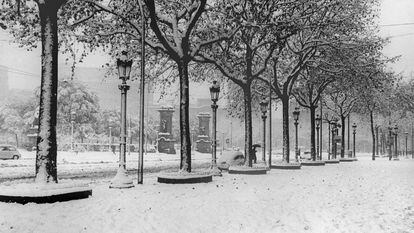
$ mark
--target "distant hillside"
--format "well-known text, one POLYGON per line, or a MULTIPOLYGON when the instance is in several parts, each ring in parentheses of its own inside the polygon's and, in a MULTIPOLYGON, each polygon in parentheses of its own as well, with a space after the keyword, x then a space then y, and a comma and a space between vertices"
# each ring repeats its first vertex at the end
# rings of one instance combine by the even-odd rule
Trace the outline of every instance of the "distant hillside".
MULTIPOLYGON (((103 109, 117 109, 120 105, 120 92, 117 85, 120 84, 120 80, 116 76, 112 77, 105 77, 105 69, 92 67, 76 67, 75 72, 75 79, 79 81, 85 85, 98 96, 100 100, 100 104, 103 109)), ((190 105, 197 108, 200 103, 198 99, 209 99, 209 88, 208 84, 190 83, 190 105)), ((134 112, 138 111, 139 101, 139 81, 129 81, 130 89, 128 93, 128 105, 137 106, 130 109, 134 112)), ((65 65, 59 65, 59 76, 60 80, 69 79, 71 75, 71 70, 69 66, 65 65)), ((158 103, 159 90, 154 90, 155 93, 146 94, 146 103, 150 105, 163 105, 158 103)), ((174 105, 178 104, 177 96, 173 95, 179 90, 171 90, 172 96, 166 98, 169 100, 162 100, 168 105, 174 105)), ((146 88, 146 93, 149 90, 146 88)))

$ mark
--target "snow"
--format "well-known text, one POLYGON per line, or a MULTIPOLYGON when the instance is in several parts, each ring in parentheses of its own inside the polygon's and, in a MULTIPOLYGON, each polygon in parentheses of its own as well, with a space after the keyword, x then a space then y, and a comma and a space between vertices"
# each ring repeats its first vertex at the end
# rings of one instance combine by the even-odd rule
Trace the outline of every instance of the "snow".
POLYGON ((414 192, 414 160, 403 158, 399 161, 388 161, 388 158, 379 158, 372 162, 368 156, 364 157, 357 156, 360 161, 336 164, 329 164, 322 167, 303 167, 299 170, 270 170, 267 175, 256 176, 224 174, 220 177, 214 177, 211 183, 173 185, 157 183, 155 174, 144 174, 144 184, 128 189, 108 189, 110 179, 90 180, 90 184, 93 188, 93 194, 91 198, 67 202, 47 204, 26 204, 0 203, 0 232, 222 232, 379 232, 414 232, 414 201, 412 196, 414 192))
MULTIPOLYGON (((59 151, 57 157, 57 162, 58 178, 62 176, 67 176, 73 174, 86 174, 90 173, 116 171, 119 166, 118 161, 119 157, 119 153, 114 154, 111 152, 81 152, 77 153, 73 152, 63 152, 59 151)), ((34 176, 35 166, 35 162, 36 152, 28 152, 24 150, 19 150, 23 158, 19 160, 0 160, 0 181, 7 178, 30 177, 34 176)), ((179 167, 179 162, 180 156, 178 151, 176 155, 172 154, 152 153, 144 154, 144 168, 150 167, 175 166, 179 167)), ((129 156, 127 152, 126 157, 126 163, 127 169, 136 169, 138 165, 138 153, 131 153, 129 156)), ((205 163, 211 161, 211 154, 201 153, 196 153, 192 157, 192 161, 195 163, 205 163)))
POLYGON ((23 196, 38 197, 56 195, 64 193, 76 192, 90 190, 89 185, 83 182, 75 182, 67 180, 62 181, 64 182, 56 183, 23 183, 10 185, 10 184, 1 186, 1 192, 0 190, 1 195, 18 196, 23 196))
POLYGON ((129 177, 128 176, 125 168, 121 165, 118 169, 115 177, 111 180, 110 187, 111 188, 129 188, 134 186, 133 183, 132 179, 129 177))

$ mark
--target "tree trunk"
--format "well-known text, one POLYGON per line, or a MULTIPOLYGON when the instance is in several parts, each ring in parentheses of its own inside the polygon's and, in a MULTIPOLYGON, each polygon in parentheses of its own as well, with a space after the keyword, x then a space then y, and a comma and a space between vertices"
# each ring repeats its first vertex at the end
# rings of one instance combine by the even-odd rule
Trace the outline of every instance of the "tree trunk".
POLYGON ((380 135, 378 139, 381 140, 377 142, 381 145, 380 148, 378 144, 379 154, 383 155, 383 133, 382 129, 379 129, 379 134, 377 135, 380 135))
POLYGON ((332 159, 331 158, 331 134, 332 136, 331 128, 331 124, 332 123, 328 122, 328 151, 327 149, 328 155, 328 160, 332 159))
POLYGON ((189 85, 188 66, 188 62, 181 62, 178 66, 179 70, 180 82, 180 139, 181 143, 180 156, 181 160, 180 163, 180 167, 181 171, 191 172, 191 144, 190 135, 189 104, 189 85))
POLYGON ((42 64, 41 73, 41 81, 40 104, 39 121, 40 123, 38 131, 36 161, 36 175, 35 182, 40 183, 57 182, 57 173, 56 158, 57 154, 56 131, 57 96, 58 72, 58 45, 57 22, 57 10, 56 3, 52 3, 38 3, 41 29, 42 52, 41 59, 42 64))
POLYGON ((369 116, 370 114, 370 123, 372 139, 372 160, 375 160, 375 141, 376 143, 375 132, 373 116, 373 111, 370 111, 369 116))
POLYGON ((320 104, 320 114, 319 112, 321 120, 320 127, 320 137, 319 154, 320 160, 322 160, 323 143, 323 125, 322 120, 323 116, 323 112, 322 97, 321 97, 319 102, 320 104))
POLYGON ((252 121, 251 100, 251 94, 250 85, 246 85, 248 86, 243 88, 244 100, 244 110, 245 138, 245 150, 244 148, 245 154, 245 165, 251 167, 252 167, 253 153, 254 153, 252 149, 252 121))
POLYGON ((347 151, 351 150, 350 149, 350 115, 348 115, 347 120, 347 151))
POLYGON ((379 155, 379 128, 377 125, 375 128, 375 138, 376 136, 375 141, 375 147, 376 155, 379 155))
POLYGON ((289 163, 290 154, 289 135, 289 97, 287 96, 283 96, 281 99, 282 103, 283 119, 283 162, 289 163))
POLYGON ((346 120, 346 117, 342 115, 341 116, 341 123, 342 127, 341 136, 341 158, 344 158, 345 156, 345 140, 346 122, 345 124, 346 120))
POLYGON ((310 115, 311 137, 310 136, 311 144, 311 157, 314 162, 316 159, 315 141, 315 113, 316 109, 315 106, 312 106, 308 109, 310 109, 310 115))

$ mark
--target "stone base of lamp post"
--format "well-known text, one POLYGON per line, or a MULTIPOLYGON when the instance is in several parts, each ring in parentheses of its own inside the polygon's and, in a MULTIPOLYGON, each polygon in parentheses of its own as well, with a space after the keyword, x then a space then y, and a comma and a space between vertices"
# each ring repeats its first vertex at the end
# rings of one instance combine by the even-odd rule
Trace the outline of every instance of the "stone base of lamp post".
POLYGON ((80 199, 87 198, 92 195, 92 189, 88 185, 84 184, 77 184, 70 182, 63 182, 59 183, 41 184, 33 183, 29 184, 25 183, 18 184, 13 186, 2 186, 0 189, 0 202, 11 202, 23 204, 30 203, 30 202, 37 203, 49 203, 67 201, 80 199))
POLYGON ((304 166, 323 166, 325 165, 325 161, 317 160, 316 161, 310 160, 303 160, 302 162, 301 160, 301 165, 304 166))
POLYGON ((120 166, 117 171, 117 173, 113 179, 111 181, 109 188, 120 188, 118 189, 129 188, 134 187, 132 179, 127 176, 126 169, 125 169, 121 166, 120 166))
POLYGON ((296 170, 301 169, 301 163, 286 163, 280 162, 282 163, 271 163, 273 164, 269 167, 272 169, 276 169, 289 170, 296 170))
POLYGON ((210 174, 212 174, 214 176, 222 176, 221 170, 219 169, 217 165, 212 165, 209 170, 210 174))
POLYGON ((236 174, 253 175, 258 175, 267 174, 267 170, 268 171, 266 167, 260 167, 256 165, 252 167, 244 166, 230 166, 228 170, 228 173, 231 174, 236 174))
POLYGON ((157 181, 160 183, 175 184, 181 184, 200 183, 205 183, 212 182, 212 174, 208 172, 190 172, 192 173, 184 172, 177 172, 173 173, 165 173, 161 174, 157 177, 157 181))

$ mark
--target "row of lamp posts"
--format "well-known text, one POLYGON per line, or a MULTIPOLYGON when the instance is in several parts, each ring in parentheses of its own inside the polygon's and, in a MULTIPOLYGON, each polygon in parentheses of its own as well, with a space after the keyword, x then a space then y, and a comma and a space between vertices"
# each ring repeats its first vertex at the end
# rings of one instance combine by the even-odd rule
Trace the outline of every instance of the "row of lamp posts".
MULTIPOLYGON (((123 82, 118 86, 121 91, 121 125, 119 167, 117 174, 111 183, 110 187, 120 188, 125 187, 133 187, 132 180, 128 179, 126 175, 125 157, 126 147, 126 108, 127 92, 130 86, 125 83, 129 78, 132 62, 131 60, 127 60, 126 52, 123 52, 121 58, 117 62, 119 77, 123 82)), ((216 128, 217 124, 217 103, 220 91, 220 86, 217 81, 213 81, 213 85, 210 87, 210 91, 212 103, 213 121, 212 150, 212 161, 211 170, 214 175, 221 175, 221 173, 217 166, 216 150, 217 146, 216 128)), ((264 98, 260 103, 260 108, 262 113, 263 127, 262 134, 263 140, 262 161, 266 166, 265 152, 266 124, 268 101, 264 98)), ((338 129, 342 126, 338 123, 338 119, 334 119, 332 123, 332 143, 333 159, 336 159, 337 155, 337 141, 338 129)), ((295 129, 295 155, 296 161, 299 161, 300 153, 298 146, 298 123, 300 112, 297 106, 293 112, 295 129)), ((322 160, 321 151, 319 139, 320 139, 319 131, 322 121, 321 117, 317 114, 316 120, 317 144, 316 153, 319 157, 319 160, 322 160)), ((355 143, 356 125, 355 122, 352 126, 353 130, 353 157, 355 157, 355 143)), ((143 171, 142 164, 142 145, 140 144, 139 170, 143 171)), ((397 145, 398 127, 395 125, 393 134, 394 136, 394 144, 397 145)), ((394 154, 397 158, 397 146, 394 146, 394 154)), ((388 127, 390 138, 392 134, 392 127, 388 127)), ((138 183, 142 183, 142 174, 138 178, 138 183)), ((407 137, 408 133, 406 133, 406 152, 407 150, 407 137)), ((143 91, 141 91, 141 102, 143 99, 143 91)), ((391 144, 390 146, 389 152, 391 160, 391 144)), ((141 134, 140 143, 142 143, 143 138, 141 134)), ((143 85, 143 81, 141 81, 141 85, 143 85)))
MULTIPOLYGON (((210 93, 212 102, 211 106, 213 114, 212 121, 213 119, 212 132, 213 130, 212 137, 212 158, 211 173, 216 176, 221 176, 221 173, 217 166, 217 159, 216 157, 217 153, 216 148, 217 150, 217 129, 216 131, 217 123, 217 109, 218 107, 217 102, 219 98, 220 86, 217 81, 213 81, 212 87, 211 85, 210 89, 210 93)), ((265 137, 266 139, 266 121, 267 115, 266 117, 267 110, 269 103, 264 97, 259 105, 260 105, 260 109, 262 113, 263 126, 263 130, 262 134, 263 140, 262 161, 266 167, 266 157, 265 153, 266 142, 265 137)))
MULTIPOLYGON (((132 64, 132 60, 129 60, 125 51, 123 51, 121 58, 117 60, 117 65, 119 77, 123 82, 118 86, 121 91, 121 126, 120 143, 119 166, 117 173, 111 182, 110 187, 113 188, 126 188, 133 187, 132 179, 127 176, 126 171, 126 115, 127 93, 130 87, 126 81, 129 80, 132 64)), ((217 81, 213 81, 213 84, 210 88, 210 92, 212 103, 213 120, 212 151, 212 159, 211 172, 215 175, 221 175, 221 173, 217 166, 216 150, 217 146, 216 128, 217 124, 217 102, 219 98, 220 86, 217 81)), ((144 80, 142 78, 140 89, 141 98, 140 127, 141 132, 140 139, 140 146, 138 164, 138 184, 142 183, 143 159, 143 118, 143 87, 144 80)), ((263 127, 263 131, 262 135, 263 139, 262 161, 266 165, 265 153, 266 139, 266 115, 269 102, 264 98, 260 103, 260 108, 262 113, 263 127)), ((300 112, 298 106, 293 113, 295 129, 295 155, 296 161, 299 161, 300 153, 298 147, 298 123, 300 112)), ((317 135, 317 153, 319 156, 319 128, 322 120, 319 114, 316 119, 317 135)), ((340 126, 335 118, 332 130, 332 134, 333 142, 340 126)), ((336 158, 336 142, 333 144, 334 158, 336 158)), ((141 64, 141 76, 144 77, 144 64, 141 64)), ((355 130, 356 126, 354 123, 354 157, 355 155, 355 130)), ((144 63, 144 57, 140 59, 144 63)), ((395 140, 397 140, 397 136, 395 136, 395 140)), ((322 159, 320 155, 319 159, 322 159)))
MULTIPOLYGON (((392 125, 388 126, 389 136, 389 143, 388 141, 389 147, 388 146, 389 151, 388 152, 389 160, 393 159, 391 158, 398 159, 398 152, 399 154, 398 147, 398 133, 399 133, 398 129, 399 129, 397 125, 395 125, 393 129, 392 125)), ((407 158, 408 154, 408 137, 409 133, 408 132, 404 132, 405 138, 405 155, 407 158)), ((414 154, 413 157, 414 159, 414 154)))
POLYGON ((389 159, 390 161, 394 156, 394 160, 398 158, 398 127, 396 124, 394 128, 390 125, 388 126, 389 136, 389 143, 388 141, 389 146, 388 149, 389 149, 388 153, 389 159), (394 146, 394 151, 392 151, 392 146, 394 146))
MULTIPOLYGON (((333 159, 336 159, 337 155, 337 141, 336 143, 338 133, 341 126, 338 122, 339 121, 336 117, 331 124, 332 128, 332 147, 333 159)), ((300 152, 298 148, 298 123, 300 112, 298 107, 297 106, 293 112, 295 129, 295 151, 296 161, 298 161, 300 156, 300 152)), ((317 138, 316 147, 316 154, 317 154, 319 158, 317 159, 322 160, 322 155, 320 145, 321 135, 319 135, 319 130, 321 126, 322 122, 322 118, 321 118, 318 113, 315 119, 316 125, 317 138)), ((354 122, 352 126, 353 130, 353 156, 355 159, 356 155, 356 149, 355 147, 356 143, 355 138, 357 125, 354 122)), ((329 150, 328 153, 330 153, 329 150)))

